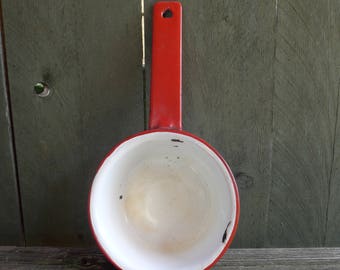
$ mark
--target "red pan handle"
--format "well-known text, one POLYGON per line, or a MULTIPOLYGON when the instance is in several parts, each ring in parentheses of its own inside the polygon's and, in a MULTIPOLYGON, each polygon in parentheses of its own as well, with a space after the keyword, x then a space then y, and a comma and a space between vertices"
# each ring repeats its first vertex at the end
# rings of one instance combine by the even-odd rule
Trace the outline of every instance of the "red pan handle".
POLYGON ((182 7, 180 2, 159 2, 155 4, 153 8, 152 53, 151 76, 151 88, 149 129, 182 129, 181 89, 182 81, 182 7))

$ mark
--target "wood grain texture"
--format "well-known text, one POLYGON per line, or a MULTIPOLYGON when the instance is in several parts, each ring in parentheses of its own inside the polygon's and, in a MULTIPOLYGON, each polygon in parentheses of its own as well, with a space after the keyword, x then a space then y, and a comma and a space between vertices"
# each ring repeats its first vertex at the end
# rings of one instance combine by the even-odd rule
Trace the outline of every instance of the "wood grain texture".
POLYGON ((9 107, 9 101, 6 82, 5 67, 5 62, 2 35, 2 29, 0 26, 0 165, 0 241, 0 245, 18 245, 23 244, 23 236, 21 228, 21 223, 19 203, 19 199, 17 189, 17 182, 15 170, 15 161, 13 147, 13 140, 9 107))
POLYGON ((330 32, 330 55, 329 59, 331 84, 330 85, 337 95, 336 99, 337 103, 336 114, 336 128, 334 136, 333 157, 333 161, 330 174, 329 193, 329 200, 327 218, 326 223, 327 221, 325 244, 327 246, 340 246, 340 167, 340 121, 339 123, 340 115, 339 107, 340 99, 339 101, 340 83, 340 7, 340 2, 335 0, 329 2, 328 10, 329 14, 330 32))
POLYGON ((115 269, 99 250, 94 248, 74 248, 40 247, 19 248, 15 247, 0 247, 0 269, 8 270, 15 269, 27 269, 25 270, 36 269, 46 270, 53 269, 107 269, 113 270, 115 269))
POLYGON ((10 84, 18 158, 18 165, 21 188, 27 245, 84 245, 93 244, 87 220, 87 201, 90 184, 100 161, 114 145, 128 135, 143 129, 143 85, 141 65, 140 2, 136 0, 127 2, 123 0, 113 1, 106 0, 98 1, 31 0, 27 1, 14 0, 4 0, 3 7, 10 84), (39 81, 48 82, 53 94, 45 98, 38 97, 33 92, 33 85, 39 81))
MULTIPOLYGON (((241 206, 241 214, 239 228, 232 247, 260 247, 264 245, 266 217, 270 183, 271 179, 270 171, 271 161, 271 118, 273 78, 272 62, 274 51, 275 1, 210 1, 200 0, 198 1, 181 1, 183 6, 183 128, 201 137, 219 150, 229 164, 236 177, 240 192, 241 206)), ((151 41, 151 14, 153 1, 146 1, 146 15, 148 19, 146 24, 147 42, 147 75, 149 76, 151 41)))
MULTIPOLYGON (((230 249, 213 269, 218 270, 274 270, 278 269, 283 270, 332 270, 340 268, 340 248, 310 248, 308 249, 230 249)), ((0 247, 0 269, 9 270, 15 269, 36 270, 42 269, 46 270, 53 269, 66 269, 70 270, 81 269, 99 269, 114 270, 114 268, 97 249, 71 248, 58 248, 44 247, 28 248, 0 247)))
MULTIPOLYGON (((282 247, 322 246, 325 244, 327 212, 329 197, 329 187, 334 159, 333 155, 336 117, 338 102, 338 90, 332 76, 332 64, 335 52, 331 47, 331 41, 333 34, 331 28, 338 28, 331 19, 330 1, 314 1, 279 1, 277 6, 278 18, 276 34, 276 50, 274 67, 275 73, 275 88, 273 102, 273 145, 272 168, 272 185, 269 208, 267 246, 282 247)), ((339 235, 339 227, 337 223, 337 235, 339 235)), ((338 43, 334 49, 339 49, 338 43)), ((334 179, 333 184, 339 180, 334 179)), ((339 196, 336 201, 339 202, 339 196)))

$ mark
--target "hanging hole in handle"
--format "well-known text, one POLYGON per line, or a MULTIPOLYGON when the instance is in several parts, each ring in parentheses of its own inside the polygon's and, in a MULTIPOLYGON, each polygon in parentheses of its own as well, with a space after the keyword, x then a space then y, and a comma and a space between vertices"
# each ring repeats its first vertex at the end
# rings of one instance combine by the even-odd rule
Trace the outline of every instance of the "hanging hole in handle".
POLYGON ((172 11, 170 9, 166 9, 162 14, 163 18, 171 18, 173 15, 172 11))

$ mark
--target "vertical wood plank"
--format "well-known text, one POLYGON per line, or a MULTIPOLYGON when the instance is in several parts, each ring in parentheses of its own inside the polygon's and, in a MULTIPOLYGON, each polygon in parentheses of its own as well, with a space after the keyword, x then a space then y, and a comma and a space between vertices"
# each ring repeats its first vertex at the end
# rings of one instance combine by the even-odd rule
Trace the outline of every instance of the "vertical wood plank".
POLYGON ((332 167, 330 172, 329 195, 330 196, 328 205, 327 222, 325 244, 327 246, 340 246, 340 167, 340 121, 339 123, 340 115, 339 107, 340 99, 339 101, 340 85, 340 9, 340 2, 335 0, 331 0, 328 7, 330 28, 330 58, 329 56, 330 66, 331 86, 337 96, 335 100, 337 102, 336 107, 336 128, 334 136, 333 157, 332 167))
POLYGON ((336 27, 330 24, 330 12, 329 1, 278 1, 278 20, 276 40, 275 71, 275 87, 273 103, 273 144, 272 185, 269 210, 267 244, 276 247, 323 246, 326 229, 327 208, 329 196, 329 183, 333 159, 334 133, 336 118, 338 92, 332 80, 330 63, 334 56, 330 44, 332 34, 329 27, 336 27))
MULTIPOLYGON (((266 217, 271 177, 271 135, 273 72, 272 63, 274 52, 275 1, 209 1, 199 0, 197 1, 181 1, 183 6, 183 125, 184 129, 200 136, 218 149, 232 168, 239 187, 241 203, 241 214, 239 228, 232 247, 260 247, 264 245, 266 217)), ((156 1, 148 0, 146 4, 147 27, 147 74, 149 77, 150 69, 151 33, 151 20, 152 4, 156 1)))
MULTIPOLYGON (((17 182, 15 170, 15 163, 12 140, 13 139, 12 135, 11 122, 9 110, 9 102, 6 82, 4 49, 2 35, 2 27, 0 27, 0 165, 1 163, 0 170, 0 245, 19 245, 23 244, 23 236, 21 228, 21 223, 19 203, 19 199, 17 189, 17 182)), ((2 26, 2 20, 0 23, 2 26)))
POLYGON ((3 0, 10 86, 18 157, 18 164, 22 196, 27 245, 87 245, 93 243, 87 220, 87 201, 90 184, 100 161, 113 146, 127 135, 143 129, 143 85, 141 63, 140 4, 137 0, 100 1, 28 0, 3 0), (52 90, 52 94, 45 98, 34 95, 32 88, 37 81, 46 81, 52 90))

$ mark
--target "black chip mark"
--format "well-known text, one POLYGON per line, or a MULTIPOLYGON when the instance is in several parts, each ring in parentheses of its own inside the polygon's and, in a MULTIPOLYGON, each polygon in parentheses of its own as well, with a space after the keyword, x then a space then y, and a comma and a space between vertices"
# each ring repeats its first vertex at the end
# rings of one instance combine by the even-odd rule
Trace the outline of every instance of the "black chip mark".
POLYGON ((178 145, 173 145, 173 147, 178 147, 178 145))
POLYGON ((120 200, 124 198, 123 197, 121 194, 119 197, 120 200))
POLYGON ((177 139, 171 139, 171 141, 176 142, 183 143, 184 141, 177 139))
POLYGON ((227 236, 227 232, 228 228, 231 223, 231 222, 230 220, 226 228, 222 238, 222 242, 223 244, 226 240, 227 236))

